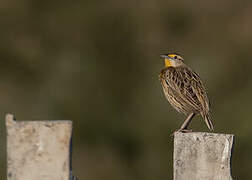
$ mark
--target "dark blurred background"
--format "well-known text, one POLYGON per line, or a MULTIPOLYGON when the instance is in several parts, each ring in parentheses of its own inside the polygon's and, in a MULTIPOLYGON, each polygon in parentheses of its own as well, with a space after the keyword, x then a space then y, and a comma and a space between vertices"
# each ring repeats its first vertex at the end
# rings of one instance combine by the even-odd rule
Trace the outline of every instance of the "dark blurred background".
MULTIPOLYGON (((125 1, 119 0, 97 1, 65 1, 1 0, 0 5, 1 9, 0 24, 0 92, 1 129, 3 129, 5 112, 14 112, 18 120, 71 119, 74 123, 73 167, 74 173, 81 180, 95 180, 106 179, 135 180, 172 179, 172 157, 173 143, 169 135, 180 126, 185 117, 177 113, 168 103, 164 97, 158 78, 158 74, 163 67, 164 61, 159 58, 159 54, 175 51, 183 55, 186 63, 193 69, 199 73, 208 89, 208 93, 211 101, 212 113, 216 133, 235 133, 235 146, 232 164, 234 179, 240 179, 247 180, 252 178, 252 162, 251 99, 252 81, 251 76, 252 58, 252 2, 248 0, 240 1, 231 0, 193 1, 184 0, 178 1, 157 0, 153 1, 125 1)), ((6 178, 5 162, 6 156, 4 136, 2 130, 0 148, 1 180, 6 178)), ((193 120, 191 127, 196 131, 208 131, 202 119, 198 117, 193 120)))

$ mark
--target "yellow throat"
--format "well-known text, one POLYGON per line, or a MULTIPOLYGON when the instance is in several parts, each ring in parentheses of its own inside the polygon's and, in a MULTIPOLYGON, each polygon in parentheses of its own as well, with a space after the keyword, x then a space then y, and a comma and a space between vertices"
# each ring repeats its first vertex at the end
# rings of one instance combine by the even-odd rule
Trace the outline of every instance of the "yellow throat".
POLYGON ((167 58, 165 58, 165 67, 169 67, 172 66, 171 61, 167 58))

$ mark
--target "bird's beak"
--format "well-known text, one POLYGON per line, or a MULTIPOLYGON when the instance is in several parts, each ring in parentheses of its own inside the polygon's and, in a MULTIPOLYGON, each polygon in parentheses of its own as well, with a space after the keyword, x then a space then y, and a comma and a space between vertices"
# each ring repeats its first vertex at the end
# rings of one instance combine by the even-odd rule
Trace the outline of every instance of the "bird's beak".
POLYGON ((165 59, 174 60, 172 58, 167 55, 162 54, 159 56, 165 59))
POLYGON ((169 58, 167 55, 161 54, 160 57, 165 58, 169 58))

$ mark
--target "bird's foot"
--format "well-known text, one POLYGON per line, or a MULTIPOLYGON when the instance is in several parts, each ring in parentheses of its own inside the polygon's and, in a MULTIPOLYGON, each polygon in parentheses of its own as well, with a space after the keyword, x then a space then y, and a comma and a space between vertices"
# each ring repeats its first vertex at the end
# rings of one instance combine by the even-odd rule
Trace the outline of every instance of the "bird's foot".
POLYGON ((192 132, 192 129, 180 129, 175 131, 169 136, 174 137, 175 133, 181 132, 182 133, 187 133, 192 132))

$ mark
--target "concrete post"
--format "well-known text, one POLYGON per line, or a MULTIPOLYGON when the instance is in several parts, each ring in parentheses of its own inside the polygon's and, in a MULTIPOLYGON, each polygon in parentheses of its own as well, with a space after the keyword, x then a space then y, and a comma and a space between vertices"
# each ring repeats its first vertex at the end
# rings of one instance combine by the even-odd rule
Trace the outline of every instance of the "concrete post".
POLYGON ((7 143, 7 179, 10 180, 71 180, 70 158, 71 158, 70 150, 72 131, 72 121, 15 121, 13 114, 7 114, 6 117, 7 143))
POLYGON ((232 180, 230 162, 234 136, 230 134, 221 134, 198 132, 194 132, 190 133, 175 133, 174 140, 174 180, 232 180))

